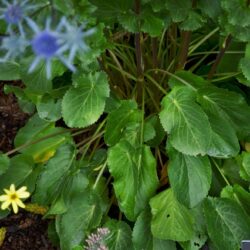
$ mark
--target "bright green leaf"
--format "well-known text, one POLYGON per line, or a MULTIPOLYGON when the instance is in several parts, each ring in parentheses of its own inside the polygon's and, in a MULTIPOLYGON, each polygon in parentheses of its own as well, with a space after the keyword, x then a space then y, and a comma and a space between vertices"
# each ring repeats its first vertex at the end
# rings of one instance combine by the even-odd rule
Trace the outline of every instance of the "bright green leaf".
POLYGON ((210 139, 212 131, 207 117, 205 113, 195 101, 195 92, 188 87, 176 87, 168 94, 163 98, 162 103, 162 110, 159 115, 162 124, 165 130, 170 134, 169 139, 170 144, 176 149, 181 152, 185 154, 191 155, 206 154, 207 151, 210 144, 210 139))
POLYGON ((158 185, 158 180, 156 170, 156 162, 148 146, 142 146, 142 148, 136 149, 128 142, 124 140, 122 140, 113 147, 109 149, 108 158, 108 162, 109 170, 114 178, 114 187, 117 198, 121 209, 125 214, 128 219, 134 221, 137 216, 145 207, 150 198, 152 197, 155 192, 158 185))
POLYGON ((62 102, 62 110, 63 118, 66 123, 69 127, 86 127, 96 122, 104 111, 106 98, 109 96, 109 87, 107 78, 104 72, 97 72, 94 74, 90 74, 86 77, 80 75, 74 79, 74 83, 78 87, 73 87, 68 90, 65 95, 62 102))
POLYGON ((250 181, 250 152, 243 152, 242 157, 243 157, 242 159, 242 163, 240 167, 240 174, 241 178, 247 181, 250 181))
POLYGON ((150 211, 146 210, 147 211, 142 212, 138 217, 133 230, 133 236, 132 234, 133 243, 135 250, 142 250, 140 249, 149 250, 153 250, 151 249, 158 250, 166 250, 164 249, 172 250, 176 250, 176 246, 174 241, 164 240, 158 239, 153 237, 152 235, 150 226, 151 222, 151 216, 150 211))
POLYGON ((192 214, 190 210, 189 210, 183 205, 177 201, 171 189, 168 189, 153 197, 150 201, 152 216, 151 230, 154 237, 161 239, 166 239, 177 241, 187 241, 193 238, 194 232, 194 219, 192 214))
POLYGON ((168 173, 171 186, 174 193, 176 197, 180 202, 189 207, 194 207, 204 199, 207 195, 211 185, 212 173, 210 163, 208 157, 192 156, 185 155, 176 151, 172 151, 170 155, 170 163, 168 167, 168 173))

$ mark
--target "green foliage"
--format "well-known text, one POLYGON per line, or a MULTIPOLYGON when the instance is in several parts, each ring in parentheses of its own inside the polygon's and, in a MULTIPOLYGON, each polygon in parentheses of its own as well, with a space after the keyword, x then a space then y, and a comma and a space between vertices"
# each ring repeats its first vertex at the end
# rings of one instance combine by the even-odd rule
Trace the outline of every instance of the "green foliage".
POLYGON ((128 141, 122 140, 110 149, 108 157, 108 163, 111 174, 114 178, 114 188, 119 201, 121 210, 123 211, 127 218, 131 220, 135 220, 138 215, 145 207, 149 200, 153 195, 157 187, 158 181, 156 171, 156 163, 154 158, 148 146, 144 146, 137 149, 132 146, 128 141))
POLYGON ((188 210, 185 206, 178 202, 174 196, 173 191, 170 189, 162 192, 151 199, 150 202, 152 217, 151 229, 153 236, 157 238, 166 240, 183 241, 188 241, 193 237, 194 233, 194 219, 192 214, 190 210, 188 210))
POLYGON ((62 102, 62 112, 63 118, 69 127, 85 127, 90 125, 97 121, 104 110, 106 98, 109 96, 109 87, 106 76, 103 72, 97 72, 86 76, 79 75, 74 78, 74 83, 76 87, 73 87, 68 90, 65 95, 62 102))
POLYGON ((170 155, 170 159, 169 170, 168 172, 171 186, 176 197, 179 201, 188 207, 194 207, 204 199, 207 195, 210 188, 212 173, 210 163, 208 157, 203 157, 199 156, 195 157, 182 154, 173 150, 170 155), (199 190, 199 192, 196 191, 199 190))
MULTIPOLYGON (((245 0, 118 0, 81 0, 51 1, 49 6, 45 0, 31 13, 25 13, 42 29, 47 18, 52 20, 51 32, 63 16, 78 30, 70 30, 69 40, 79 40, 83 49, 68 61, 77 69, 73 73, 61 64, 78 48, 73 46, 71 51, 58 51, 51 61, 51 78, 47 77, 46 71, 48 64, 41 61, 33 72, 29 73, 30 65, 34 58, 27 22, 22 23, 29 45, 21 57, 2 63, 6 51, 2 46, 2 39, 11 35, 5 21, 1 22, 0 57, 0 80, 5 84, 4 93, 15 95, 22 110, 30 116, 25 125, 18 130, 11 151, 0 153, 0 195, 14 183, 17 188, 26 186, 31 195, 31 201, 47 208, 43 218, 51 220, 49 234, 52 241, 63 250, 78 250, 86 248, 93 233, 108 229, 109 233, 95 244, 96 248, 120 250, 161 250, 170 249, 198 250, 208 246, 212 249, 239 249, 241 239, 249 239, 250 193, 250 97, 250 2, 245 0)), ((4 125, 0 124, 0 147, 7 138, 4 125)), ((10 211, 0 209, 0 218, 7 216, 10 211)), ((0 114, 7 120, 0 100, 0 114)), ((13 26, 12 32, 20 36, 20 31, 13 26)), ((55 31, 64 34, 66 27, 62 28, 55 31)), ((16 108, 9 106, 7 114, 16 108)), ((13 120, 18 119, 14 113, 13 120)))
POLYGON ((196 102, 195 99, 195 92, 187 87, 177 87, 172 90, 170 94, 163 98, 162 103, 163 108, 160 114, 160 119, 163 126, 166 131, 170 134, 169 143, 176 149, 181 152, 185 154, 192 155, 197 155, 199 154, 204 155, 208 150, 210 142, 207 138, 211 137, 212 132, 208 122, 208 119, 204 112, 196 102))
POLYGON ((248 217, 237 203, 232 201, 228 199, 216 198, 207 198, 204 204, 204 210, 208 232, 211 239, 215 246, 219 249, 225 248, 231 250, 240 248, 240 244, 241 240, 246 239, 250 237, 250 222, 248 217))

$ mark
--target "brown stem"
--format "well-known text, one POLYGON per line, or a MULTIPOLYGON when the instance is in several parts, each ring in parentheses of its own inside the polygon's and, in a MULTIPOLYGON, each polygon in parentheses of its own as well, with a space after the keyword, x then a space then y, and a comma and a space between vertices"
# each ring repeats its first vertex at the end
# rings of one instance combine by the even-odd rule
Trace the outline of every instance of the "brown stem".
MULTIPOLYGON (((189 45, 191 38, 192 31, 183 31, 182 36, 181 51, 180 49, 179 60, 177 65, 177 69, 183 69, 185 66, 187 60, 188 54, 189 45)), ((197 3, 197 0, 193 0, 192 3, 192 8, 195 8, 197 3)))
POLYGON ((182 40, 181 48, 179 56, 178 64, 177 65, 177 69, 183 69, 185 66, 186 61, 187 61, 189 45, 191 38, 191 31, 183 31, 182 36, 183 37, 182 40))
POLYGON ((211 80, 216 71, 218 66, 226 51, 229 47, 230 44, 232 40, 232 36, 230 33, 226 38, 220 51, 217 56, 215 61, 212 66, 208 74, 208 80, 211 80))
POLYGON ((158 62, 157 47, 157 38, 155 37, 153 37, 151 41, 152 41, 152 54, 153 64, 153 68, 158 68, 158 62))

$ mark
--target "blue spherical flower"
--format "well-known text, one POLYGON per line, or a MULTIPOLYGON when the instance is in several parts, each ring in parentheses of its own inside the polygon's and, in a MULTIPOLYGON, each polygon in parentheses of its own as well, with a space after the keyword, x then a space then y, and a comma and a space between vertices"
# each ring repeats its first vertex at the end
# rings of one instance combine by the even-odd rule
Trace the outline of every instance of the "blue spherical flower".
POLYGON ((63 51, 61 49, 60 38, 60 34, 57 30, 53 31, 50 28, 50 19, 47 19, 45 29, 41 31, 35 22, 28 18, 26 18, 28 24, 35 33, 35 34, 31 42, 31 44, 33 51, 35 55, 36 56, 29 69, 29 72, 35 71, 34 70, 40 62, 41 60, 45 60, 46 66, 46 70, 47 78, 51 78, 51 61, 53 58, 57 58, 63 62, 69 69, 73 71, 75 70, 74 66, 65 59, 63 55, 63 51))

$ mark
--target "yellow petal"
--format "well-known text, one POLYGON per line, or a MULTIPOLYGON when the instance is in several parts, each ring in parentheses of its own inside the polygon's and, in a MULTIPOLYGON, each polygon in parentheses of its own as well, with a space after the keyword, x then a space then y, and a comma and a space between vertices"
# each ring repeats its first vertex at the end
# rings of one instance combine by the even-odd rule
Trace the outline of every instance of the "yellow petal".
POLYGON ((0 201, 4 201, 8 200, 9 196, 8 198, 8 195, 1 195, 0 197, 0 201))
POLYGON ((1 209, 4 210, 9 207, 9 205, 12 203, 9 201, 10 200, 6 201, 1 205, 1 209))
POLYGON ((15 192, 15 185, 13 184, 11 184, 10 188, 10 192, 15 192))
POLYGON ((17 192, 17 196, 20 198, 28 198, 30 195, 30 193, 26 191, 22 191, 24 192, 17 192))
POLYGON ((10 202, 12 203, 12 207, 15 214, 18 213, 18 207, 16 202, 10 202))
POLYGON ((27 190, 27 188, 28 187, 24 186, 20 188, 15 192, 19 193, 20 192, 21 193, 27 190))
POLYGON ((4 188, 4 192, 9 195, 12 193, 8 190, 6 189, 5 189, 4 188))
POLYGON ((16 202, 17 205, 22 208, 25 208, 25 206, 23 202, 19 199, 17 199, 16 202))

